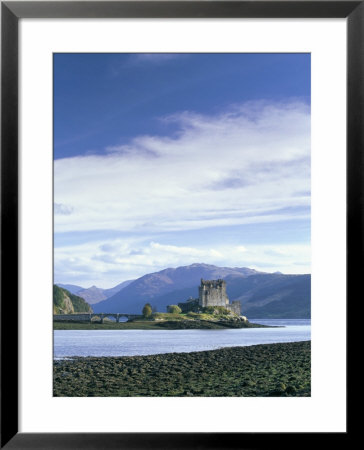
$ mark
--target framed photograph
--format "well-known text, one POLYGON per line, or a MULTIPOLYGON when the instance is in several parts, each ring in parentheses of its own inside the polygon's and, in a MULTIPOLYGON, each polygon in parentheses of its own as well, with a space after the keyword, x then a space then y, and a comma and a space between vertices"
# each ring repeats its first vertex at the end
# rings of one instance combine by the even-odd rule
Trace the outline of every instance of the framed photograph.
POLYGON ((2 69, 1 172, 2 207, 1 272, 1 446, 7 448, 204 448, 263 447, 277 439, 290 446, 299 433, 303 441, 335 434, 336 440, 348 438, 347 409, 347 303, 354 294, 362 269, 362 243, 363 59, 364 5, 360 2, 189 1, 79 2, 9 2, 1 2, 2 69))

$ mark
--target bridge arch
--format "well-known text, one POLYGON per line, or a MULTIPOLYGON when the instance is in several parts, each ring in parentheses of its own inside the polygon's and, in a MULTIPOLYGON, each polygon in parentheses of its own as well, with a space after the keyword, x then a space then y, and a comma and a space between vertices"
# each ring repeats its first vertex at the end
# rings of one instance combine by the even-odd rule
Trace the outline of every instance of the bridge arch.
POLYGON ((133 318, 137 318, 141 316, 133 314, 121 313, 76 313, 72 314, 57 314, 53 315, 53 321, 78 321, 87 322, 91 323, 94 317, 99 317, 102 324, 105 317, 111 317, 115 318, 117 323, 119 323, 121 317, 125 317, 129 320, 133 318))

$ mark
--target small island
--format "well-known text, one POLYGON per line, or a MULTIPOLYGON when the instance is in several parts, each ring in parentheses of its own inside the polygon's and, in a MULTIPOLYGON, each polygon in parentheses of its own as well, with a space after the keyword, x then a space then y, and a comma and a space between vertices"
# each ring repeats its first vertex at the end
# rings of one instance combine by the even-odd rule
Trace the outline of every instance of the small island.
MULTIPOLYGON (((215 329, 238 328, 264 328, 269 326, 249 322, 247 318, 241 314, 241 305, 239 301, 230 302, 226 292, 226 283, 224 279, 212 280, 201 280, 198 298, 191 298, 184 302, 167 306, 167 313, 153 312, 151 304, 147 303, 143 306, 142 314, 100 313, 94 314, 90 311, 77 313, 73 310, 71 314, 54 314, 54 330, 83 329, 91 330, 96 329, 150 330, 157 329, 173 330, 182 329, 215 329), (120 322, 120 317, 126 317, 128 321, 120 322)), ((66 290, 62 289, 63 295, 67 295, 66 290)))
POLYGON ((69 321, 65 320, 54 321, 54 330, 94 330, 101 329, 108 330, 158 330, 162 329, 166 330, 189 329, 216 329, 239 328, 264 328, 268 326, 252 323, 247 320, 217 308, 212 311, 206 311, 199 313, 153 313, 149 316, 140 315, 125 322, 115 322, 105 317, 102 322, 97 314, 91 322, 73 320, 70 316, 69 321))

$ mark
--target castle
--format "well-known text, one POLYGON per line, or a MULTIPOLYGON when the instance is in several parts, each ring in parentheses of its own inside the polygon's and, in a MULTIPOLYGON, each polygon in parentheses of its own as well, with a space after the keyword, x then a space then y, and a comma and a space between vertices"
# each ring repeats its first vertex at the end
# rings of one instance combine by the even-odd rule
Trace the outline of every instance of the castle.
POLYGON ((178 305, 182 310, 184 312, 191 310, 197 307, 221 306, 231 311, 236 314, 241 315, 241 305, 240 301, 234 301, 230 304, 226 291, 226 284, 225 280, 221 279, 215 280, 205 280, 201 279, 201 283, 199 287, 199 299, 192 299, 192 298, 185 303, 179 303, 178 305))

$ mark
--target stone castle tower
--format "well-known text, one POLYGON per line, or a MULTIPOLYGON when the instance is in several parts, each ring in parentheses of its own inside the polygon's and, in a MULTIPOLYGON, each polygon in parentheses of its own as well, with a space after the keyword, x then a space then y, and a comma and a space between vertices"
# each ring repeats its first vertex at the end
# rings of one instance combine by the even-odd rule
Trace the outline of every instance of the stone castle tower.
POLYGON ((205 280, 201 279, 201 284, 199 287, 199 305, 203 307, 212 306, 220 306, 227 307, 225 306, 230 303, 226 293, 226 283, 223 279, 213 280, 205 280))
POLYGON ((226 284, 225 280, 221 279, 215 280, 205 280, 201 279, 201 284, 199 287, 199 297, 198 302, 199 306, 203 307, 212 306, 221 306, 239 315, 241 314, 241 306, 240 301, 234 301, 231 303, 229 303, 229 299, 226 292, 226 284))

